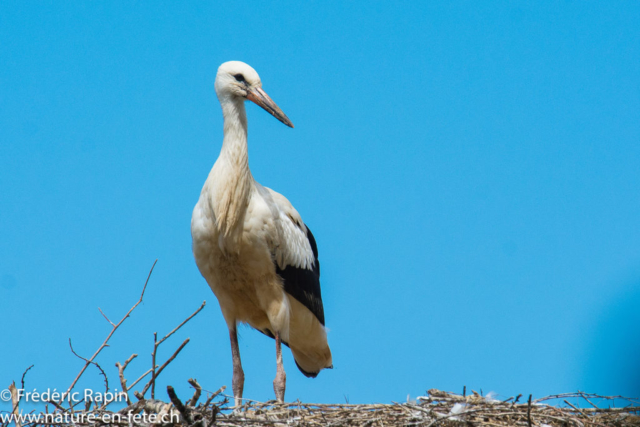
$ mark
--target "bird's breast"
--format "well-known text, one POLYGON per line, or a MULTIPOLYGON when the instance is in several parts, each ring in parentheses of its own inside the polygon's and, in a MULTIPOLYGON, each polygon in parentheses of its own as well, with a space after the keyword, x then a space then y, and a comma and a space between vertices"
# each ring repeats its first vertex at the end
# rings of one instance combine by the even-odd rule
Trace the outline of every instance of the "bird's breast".
POLYGON ((265 276, 276 274, 270 249, 272 237, 273 222, 268 215, 268 211, 250 204, 247 210, 238 226, 226 233, 222 232, 217 225, 214 210, 206 198, 201 196, 193 211, 191 226, 193 252, 198 266, 203 275, 212 285, 212 281, 218 282, 223 278, 226 283, 242 280, 263 280, 265 276))
POLYGON ((288 305, 281 278, 277 275, 270 251, 265 239, 268 234, 263 220, 258 221, 254 215, 251 220, 245 220, 238 239, 233 239, 218 230, 211 212, 206 206, 199 203, 195 208, 192 218, 193 251, 196 262, 201 273, 218 299, 225 319, 231 324, 236 321, 246 322, 260 330, 270 329, 282 331, 288 337, 288 305))

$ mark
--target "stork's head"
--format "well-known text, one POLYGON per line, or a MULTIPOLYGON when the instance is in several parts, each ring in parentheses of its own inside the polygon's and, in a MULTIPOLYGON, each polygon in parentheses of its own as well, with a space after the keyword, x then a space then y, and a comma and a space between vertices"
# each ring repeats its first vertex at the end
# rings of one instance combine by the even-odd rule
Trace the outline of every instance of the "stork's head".
POLYGON ((247 99, 255 103, 264 109, 286 125, 293 128, 294 126, 288 118, 269 96, 262 89, 262 84, 259 76, 255 70, 247 64, 239 61, 230 61, 222 64, 218 70, 215 82, 215 88, 218 98, 222 102, 227 99, 234 98, 247 99))

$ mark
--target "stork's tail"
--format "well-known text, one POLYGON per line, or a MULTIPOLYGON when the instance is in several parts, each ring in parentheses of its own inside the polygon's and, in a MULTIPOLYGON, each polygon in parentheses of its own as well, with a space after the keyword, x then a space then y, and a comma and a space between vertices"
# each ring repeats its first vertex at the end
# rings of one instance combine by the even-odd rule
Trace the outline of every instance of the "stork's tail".
MULTIPOLYGON (((328 344, 326 347, 326 351, 321 352, 314 355, 309 356, 303 352, 294 350, 289 344, 289 343, 283 340, 282 343, 283 344, 291 349, 296 365, 303 375, 309 378, 315 378, 322 369, 333 369, 333 366, 331 362, 332 358, 328 344), (328 351, 328 358, 326 354, 328 351)), ((274 338, 274 334, 268 329, 259 331, 271 338, 274 338)))
MULTIPOLYGON (((298 368, 303 374, 304 375, 309 378, 315 378, 318 376, 319 372, 308 372, 303 369, 294 357, 294 360, 298 368)), ((321 369, 333 369, 333 365, 328 366, 321 369)))
POLYGON ((294 298, 290 298, 290 304, 291 312, 290 319, 289 338, 288 343, 290 347, 298 368, 305 376, 315 378, 322 369, 332 368, 332 355, 327 340, 327 336, 325 328, 311 312, 294 298))
MULTIPOLYGON (((293 355, 298 369, 307 377, 315 378, 322 369, 333 369, 332 355, 327 340, 327 335, 325 327, 320 323, 313 313, 294 298, 289 298, 290 312, 289 334, 287 339, 283 339, 282 343, 291 349, 293 355)), ((262 333, 274 339, 274 333, 269 329, 257 329, 262 333)))

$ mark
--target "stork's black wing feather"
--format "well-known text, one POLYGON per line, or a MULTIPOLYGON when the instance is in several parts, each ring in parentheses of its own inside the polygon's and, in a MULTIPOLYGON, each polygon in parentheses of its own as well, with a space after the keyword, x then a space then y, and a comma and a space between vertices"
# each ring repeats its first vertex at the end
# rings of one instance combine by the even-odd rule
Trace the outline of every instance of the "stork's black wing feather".
POLYGON ((300 268, 292 266, 286 266, 283 270, 276 264, 276 273, 283 279, 285 291, 292 296, 312 312, 324 327, 325 322, 323 306, 321 297, 320 280, 320 269, 317 246, 315 239, 309 228, 306 226, 307 232, 306 234, 314 255, 315 261, 312 269, 300 268))

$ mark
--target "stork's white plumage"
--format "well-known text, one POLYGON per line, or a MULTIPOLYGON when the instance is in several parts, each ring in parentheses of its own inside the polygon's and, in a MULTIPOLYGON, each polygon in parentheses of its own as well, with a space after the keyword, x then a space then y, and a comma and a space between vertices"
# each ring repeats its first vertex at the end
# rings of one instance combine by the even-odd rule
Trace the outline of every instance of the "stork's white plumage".
POLYGON ((230 334, 233 364, 233 377, 232 384, 236 407, 241 405, 244 381, 237 339, 237 323, 243 322, 275 339, 277 368, 274 389, 278 401, 283 402, 287 376, 282 365, 281 342, 290 347, 297 365, 306 376, 314 377, 323 369, 332 367, 332 357, 327 341, 319 279, 320 271, 316 244, 313 236, 289 201, 282 195, 256 182, 248 167, 247 122, 244 104, 245 99, 253 101, 289 127, 294 127, 287 117, 262 89, 260 78, 253 68, 243 62, 231 61, 221 65, 216 76, 215 89, 223 110, 224 124, 224 137, 221 152, 208 177, 193 212, 191 227, 194 254, 198 268, 217 297, 230 334))

